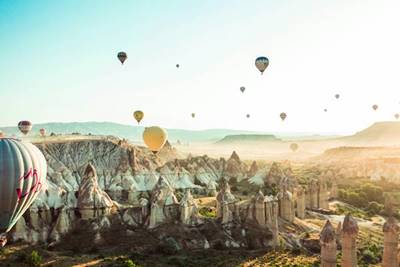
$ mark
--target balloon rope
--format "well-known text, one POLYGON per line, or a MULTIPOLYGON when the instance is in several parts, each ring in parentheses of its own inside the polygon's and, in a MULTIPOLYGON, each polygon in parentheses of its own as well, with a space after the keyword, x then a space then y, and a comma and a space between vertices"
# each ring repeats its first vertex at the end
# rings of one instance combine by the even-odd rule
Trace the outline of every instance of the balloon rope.
POLYGON ((0 236, 0 248, 5 246, 7 242, 7 238, 6 233, 1 233, 0 236))

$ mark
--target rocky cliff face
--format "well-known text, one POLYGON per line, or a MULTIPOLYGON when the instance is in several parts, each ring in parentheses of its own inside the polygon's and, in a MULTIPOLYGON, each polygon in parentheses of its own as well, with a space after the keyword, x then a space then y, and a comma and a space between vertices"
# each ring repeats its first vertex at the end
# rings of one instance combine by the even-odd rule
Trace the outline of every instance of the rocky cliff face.
MULTIPOLYGON (((159 155, 154 155, 145 148, 131 145, 125 141, 109 137, 101 140, 81 140, 58 142, 44 142, 36 144, 43 153, 48 163, 48 174, 46 187, 23 218, 18 223, 13 233, 13 240, 23 239, 31 243, 58 241, 76 227, 83 220, 90 220, 98 241, 102 239, 99 232, 110 225, 108 217, 114 208, 122 216, 117 220, 128 227, 147 227, 151 221, 151 207, 153 203, 152 192, 157 191, 157 185, 161 176, 172 189, 193 189, 205 194, 210 190, 214 192, 222 175, 227 174, 238 177, 246 177, 248 170, 247 165, 240 161, 239 157, 235 152, 228 161, 224 159, 213 159, 206 156, 178 159, 176 150, 171 146, 166 147, 159 155)), ((173 203, 169 212, 174 216, 179 207, 179 203, 173 203)), ((158 210, 160 214, 166 212, 164 208, 160 206, 158 210)), ((191 213, 187 212, 188 221, 191 213)))

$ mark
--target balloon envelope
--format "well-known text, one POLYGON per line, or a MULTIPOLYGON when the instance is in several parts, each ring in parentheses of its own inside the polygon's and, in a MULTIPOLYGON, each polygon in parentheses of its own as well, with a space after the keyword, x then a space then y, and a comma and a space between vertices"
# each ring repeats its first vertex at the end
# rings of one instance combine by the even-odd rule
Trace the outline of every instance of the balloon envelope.
POLYGON ((176 68, 179 68, 181 66, 178 64, 176 64, 176 68))
POLYGON ((260 71, 262 75, 263 73, 269 65, 269 61, 267 57, 258 57, 255 61, 255 65, 259 71, 260 71))
POLYGON ((119 52, 117 56, 119 60, 121 63, 121 64, 125 64, 123 63, 125 62, 127 58, 127 54, 124 52, 119 52))
POLYGON ((283 121, 286 119, 287 115, 285 112, 282 112, 280 115, 280 117, 282 120, 283 121))
POLYGON ((31 144, 14 139, 8 138, 4 138, 0 140, 0 229, 0 233, 6 233, 12 228, 34 201, 45 185, 45 181, 47 172, 47 166, 45 158, 38 148, 31 144))
POLYGON ((247 114, 246 117, 249 118, 250 118, 250 114, 247 114))
POLYGON ((195 113, 191 113, 191 117, 194 118, 195 118, 195 113))
POLYGON ((40 136, 45 137, 46 135, 46 129, 42 128, 39 130, 40 136))
POLYGON ((151 127, 146 127, 143 133, 143 138, 144 142, 151 151, 155 153, 161 150, 165 143, 166 143, 168 136, 167 132, 163 129, 159 127, 155 126, 151 127))
POLYGON ((21 132, 25 135, 26 135, 31 131, 32 127, 32 123, 29 121, 21 121, 18 123, 18 127, 21 132))
POLYGON ((290 145, 290 149, 294 152, 297 151, 299 147, 297 143, 293 143, 290 145))
POLYGON ((339 99, 340 95, 339 94, 335 94, 335 98, 338 99, 339 99))
POLYGON ((396 119, 399 119, 400 115, 397 113, 394 115, 396 119))
POLYGON ((144 116, 144 113, 142 111, 138 110, 136 111, 135 111, 133 115, 135 119, 138 123, 140 123, 144 116))
POLYGON ((378 104, 377 106, 376 104, 371 107, 375 110, 379 109, 378 108, 378 104))
POLYGON ((245 90, 245 87, 242 86, 241 88, 240 86, 240 90, 243 94, 245 90))

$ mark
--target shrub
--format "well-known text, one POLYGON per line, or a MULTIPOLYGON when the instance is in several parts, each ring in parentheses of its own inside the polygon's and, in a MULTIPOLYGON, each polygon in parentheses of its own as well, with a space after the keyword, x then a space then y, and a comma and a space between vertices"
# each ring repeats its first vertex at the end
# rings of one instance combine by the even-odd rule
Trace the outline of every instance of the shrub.
POLYGON ((32 267, 37 267, 41 266, 42 260, 42 258, 37 251, 34 250, 27 259, 27 264, 32 267))

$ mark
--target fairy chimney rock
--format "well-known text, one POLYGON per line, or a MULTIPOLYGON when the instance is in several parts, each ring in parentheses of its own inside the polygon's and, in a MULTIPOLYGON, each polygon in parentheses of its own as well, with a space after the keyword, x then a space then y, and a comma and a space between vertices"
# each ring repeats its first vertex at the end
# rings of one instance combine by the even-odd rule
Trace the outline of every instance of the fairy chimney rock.
POLYGON ((321 266, 324 267, 336 267, 336 254, 337 250, 336 239, 336 232, 332 224, 331 224, 329 220, 328 220, 325 225, 320 234, 321 254, 321 266))
POLYGON ((357 259, 356 238, 359 230, 357 222, 350 214, 345 216, 342 226, 342 267, 353 267, 357 266, 357 259))
POLYGON ((388 218, 388 220, 384 223, 383 227, 384 237, 384 246, 382 266, 385 267, 398 267, 399 265, 397 256, 398 254, 398 246, 399 228, 397 220, 393 217, 392 216, 388 218))

